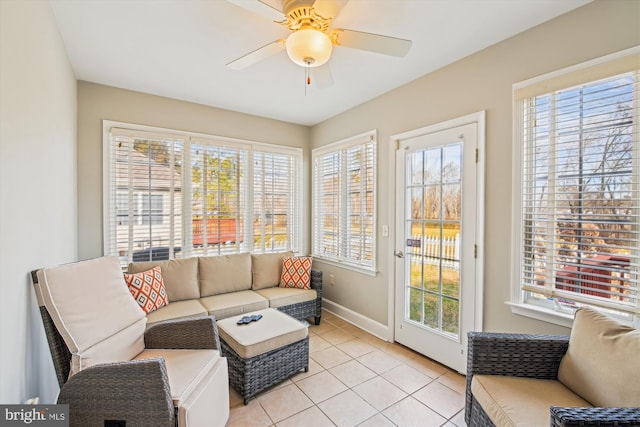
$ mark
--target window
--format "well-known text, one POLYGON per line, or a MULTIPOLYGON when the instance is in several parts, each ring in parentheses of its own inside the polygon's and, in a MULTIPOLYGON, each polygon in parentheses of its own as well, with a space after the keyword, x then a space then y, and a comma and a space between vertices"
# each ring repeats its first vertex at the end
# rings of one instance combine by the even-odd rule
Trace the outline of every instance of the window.
POLYGON ((133 125, 105 122, 105 146, 108 154, 105 172, 105 255, 120 255, 123 265, 129 262, 226 253, 255 252, 299 251, 301 235, 299 227, 302 208, 300 193, 302 153, 299 149, 206 136, 146 129, 133 125))
POLYGON ((640 201, 639 78, 640 55, 638 48, 518 85, 514 89, 517 161, 521 183, 514 211, 519 243, 515 267, 513 303, 570 315, 580 305, 589 305, 631 321, 640 314, 639 298, 640 228, 640 201))
POLYGON ((141 218, 143 224, 163 224, 163 214, 164 210, 163 203, 163 194, 142 194, 142 209, 141 218))
POLYGON ((313 234, 313 255, 319 259, 375 274, 375 225, 376 135, 375 130, 352 138, 313 150, 314 229, 313 234))
POLYGON ((137 195, 133 195, 132 199, 133 203, 130 210, 129 201, 129 194, 126 192, 116 192, 116 206, 117 224, 118 226, 127 225, 130 223, 130 214, 134 222, 138 216, 137 205, 137 195))
POLYGON ((294 214, 297 208, 298 198, 296 192, 291 191, 299 184, 295 181, 297 175, 295 158, 285 152, 257 152, 254 157, 253 168, 253 219, 254 243, 253 250, 257 252, 267 252, 285 250, 289 242, 294 238, 293 232, 299 229, 299 217, 294 214))

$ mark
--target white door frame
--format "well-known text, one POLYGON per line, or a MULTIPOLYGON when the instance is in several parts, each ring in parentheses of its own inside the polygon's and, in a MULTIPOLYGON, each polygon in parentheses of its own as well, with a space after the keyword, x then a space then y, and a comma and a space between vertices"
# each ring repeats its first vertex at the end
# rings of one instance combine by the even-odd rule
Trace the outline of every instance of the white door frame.
POLYGON ((485 110, 402 133, 392 135, 390 139, 388 159, 389 159, 389 196, 395 202, 389 204, 390 231, 387 258, 389 275, 388 292, 388 326, 390 341, 395 341, 395 317, 396 303, 395 299, 396 293, 395 283, 396 273, 396 263, 394 254, 396 239, 396 206, 398 202, 396 191, 396 149, 400 140, 474 123, 477 125, 477 141, 478 153, 476 182, 477 194, 476 219, 477 223, 475 240, 477 245, 476 272, 476 291, 474 329, 478 331, 483 331, 484 259, 484 220, 485 180, 485 135, 486 131, 485 120, 486 115, 485 110))

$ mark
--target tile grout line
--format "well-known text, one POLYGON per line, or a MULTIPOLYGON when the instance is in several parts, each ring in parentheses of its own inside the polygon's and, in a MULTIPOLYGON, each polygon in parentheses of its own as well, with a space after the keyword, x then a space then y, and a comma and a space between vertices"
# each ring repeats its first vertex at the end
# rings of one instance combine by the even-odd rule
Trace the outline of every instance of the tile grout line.
MULTIPOLYGON (((425 357, 397 343, 377 342, 373 336, 368 337, 366 331, 356 334, 343 329, 344 326, 356 327, 345 322, 340 327, 331 322, 332 317, 327 318, 323 316, 324 324, 321 331, 317 331, 310 328, 309 335, 318 337, 330 345, 310 353, 310 359, 322 369, 314 374, 306 376, 298 380, 294 380, 295 375, 288 379, 290 384, 279 386, 267 391, 265 395, 293 384, 299 392, 310 401, 312 405, 292 414, 276 423, 258 397, 254 398, 258 401, 260 407, 271 423, 272 427, 314 407, 322 413, 331 424, 336 425, 336 421, 330 418, 328 414, 321 409, 319 405, 346 391, 350 391, 369 406, 374 409, 375 413, 358 423, 358 425, 366 422, 379 415, 391 424, 396 425, 393 421, 386 416, 383 412, 406 399, 411 398, 446 421, 440 425, 455 424, 452 420, 458 416, 464 407, 448 417, 418 399, 414 395, 435 382, 457 394, 465 395, 439 380, 450 373, 456 373, 445 367, 442 373, 430 372, 438 375, 434 377, 408 363, 425 357), (353 389, 376 378, 380 379, 401 391, 405 396, 380 410, 364 397, 353 389), (346 389, 324 399, 317 403, 302 389, 298 383, 324 372, 327 373, 346 389), (402 366, 416 370, 429 379, 427 383, 410 393, 401 388, 393 382, 383 376, 387 373, 402 366), (376 375, 356 384, 350 386, 330 370, 353 361, 357 362, 376 375), (378 350, 400 364, 380 372, 373 370, 359 359, 378 350), (323 365, 313 358, 313 354, 333 348, 346 355, 349 359, 328 368, 323 365), (338 347, 355 339, 371 347, 371 349, 354 357, 338 347), (329 334, 333 332, 337 332, 350 336, 345 340, 334 343, 323 338, 322 335, 329 334), (396 351, 391 350, 396 346, 396 351)), ((437 366, 443 366, 438 363, 425 358, 437 366)))

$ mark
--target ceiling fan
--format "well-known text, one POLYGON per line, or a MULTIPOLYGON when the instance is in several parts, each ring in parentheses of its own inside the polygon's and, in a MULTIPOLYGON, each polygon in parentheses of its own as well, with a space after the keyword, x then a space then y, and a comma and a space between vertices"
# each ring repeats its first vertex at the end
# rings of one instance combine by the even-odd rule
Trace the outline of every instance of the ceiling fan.
MULTIPOLYGON (((281 51, 286 50, 290 59, 295 63, 306 68, 319 67, 327 63, 331 56, 333 46, 341 46, 399 57, 406 56, 411 46, 411 40, 339 28, 331 29, 331 22, 348 0, 281 0, 281 10, 275 8, 264 0, 226 0, 229 2, 259 14, 277 23, 287 27, 292 33, 285 39, 279 39, 257 49, 228 63, 227 67, 236 70, 243 69, 281 51)), ((326 66, 322 67, 325 72, 324 77, 330 78, 330 73, 326 66)))

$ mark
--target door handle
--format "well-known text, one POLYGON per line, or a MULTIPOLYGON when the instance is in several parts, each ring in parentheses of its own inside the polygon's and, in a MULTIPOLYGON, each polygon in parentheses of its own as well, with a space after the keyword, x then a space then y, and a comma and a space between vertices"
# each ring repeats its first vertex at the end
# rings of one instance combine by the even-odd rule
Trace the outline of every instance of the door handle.
POLYGON ((398 258, 403 258, 404 256, 403 252, 399 250, 394 250, 394 256, 396 256, 398 258))

